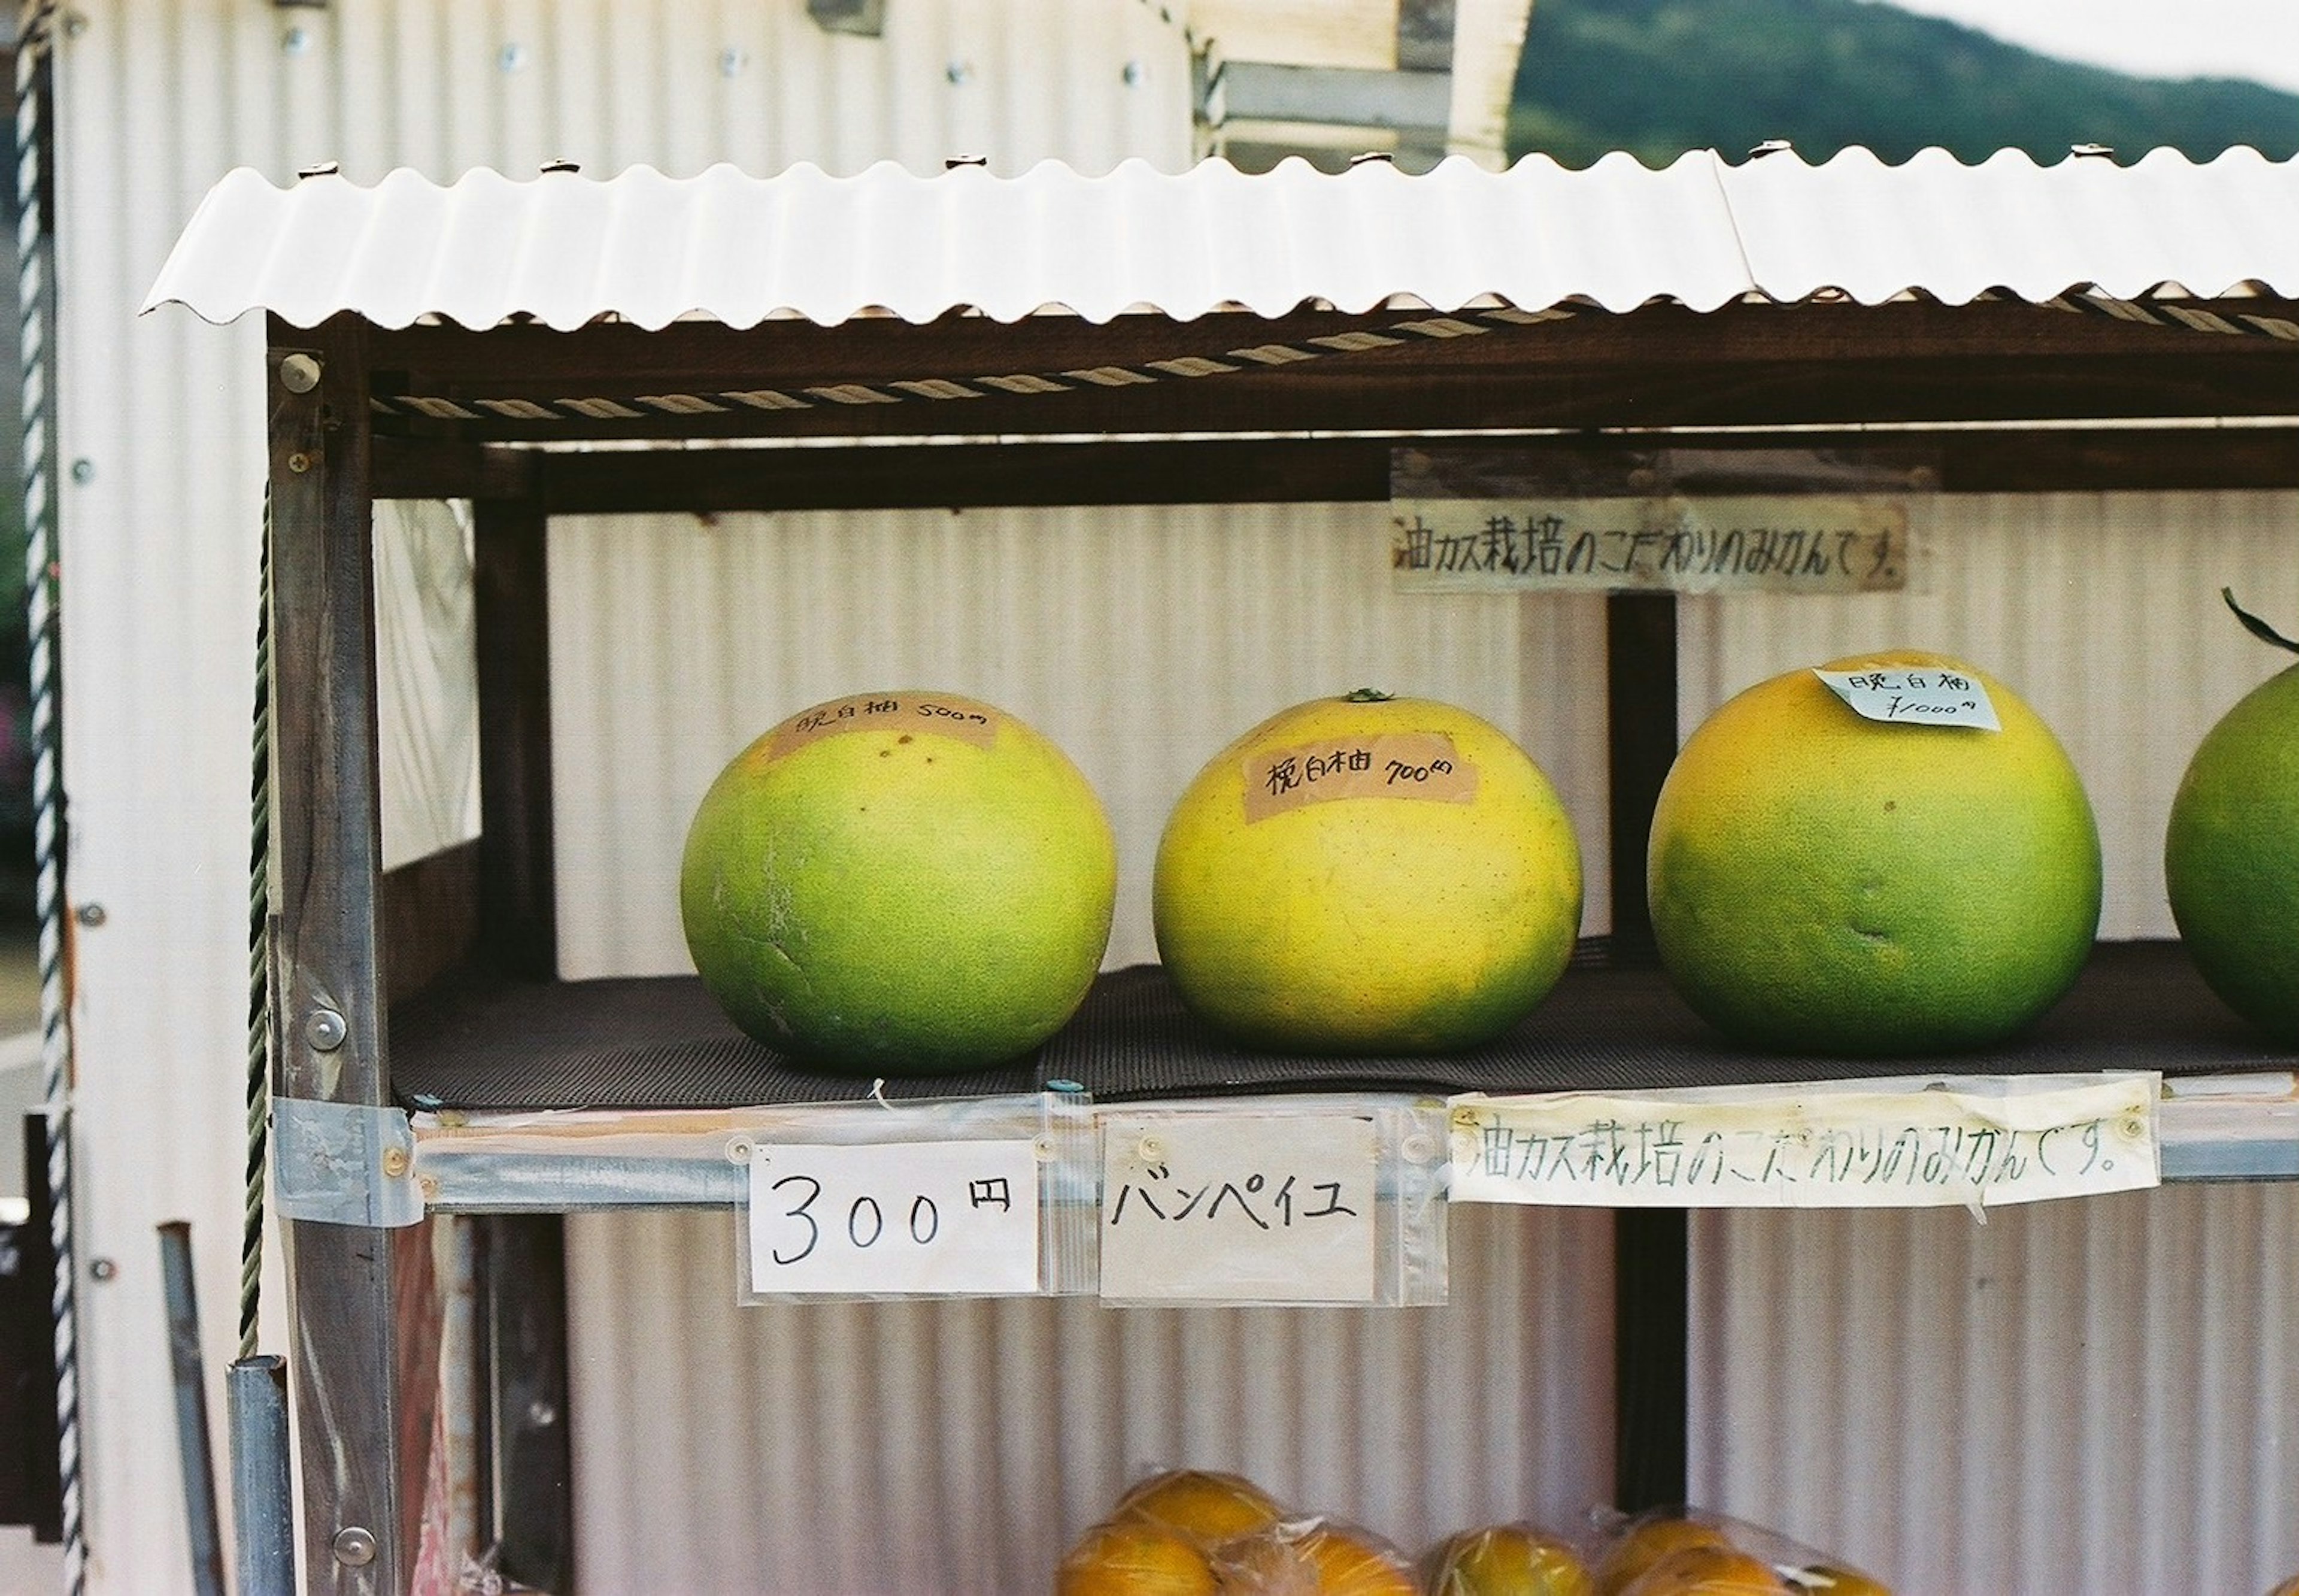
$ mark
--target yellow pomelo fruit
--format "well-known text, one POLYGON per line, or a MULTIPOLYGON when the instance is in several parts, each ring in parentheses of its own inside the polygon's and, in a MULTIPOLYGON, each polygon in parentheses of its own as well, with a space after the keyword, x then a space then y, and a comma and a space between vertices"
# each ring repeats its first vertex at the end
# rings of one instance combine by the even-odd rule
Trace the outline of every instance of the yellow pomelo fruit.
POLYGON ((1055 1596, 1215 1596, 1220 1588, 1214 1568, 1205 1554, 1186 1536, 1147 1520, 1106 1522, 1090 1528, 1064 1558, 1055 1575, 1055 1596))
POLYGON ((1594 1596, 1597 1589, 1592 1573, 1571 1546, 1560 1539, 1521 1524, 1491 1525, 1454 1536, 1440 1550, 1431 1583, 1432 1596, 1594 1596))
POLYGON ((1620 1596, 1653 1566, 1672 1554, 1688 1548, 1731 1549, 1730 1538, 1722 1528, 1697 1519, 1664 1517, 1642 1518, 1626 1528, 1606 1549, 1595 1573, 1598 1596, 1620 1596))
POLYGON ((2299 1043, 2299 665, 2268 679, 2237 702, 2198 744, 2175 795, 2164 841, 2166 894, 2183 942, 2208 985, 2234 1010, 2286 1043, 2299 1043))
POLYGON ((790 718, 736 755, 707 792, 688 830, 679 885, 685 940, 707 989, 743 1030, 768 1045, 831 1068, 888 1076, 946 1072, 994 1065, 1029 1052, 1069 1018, 1091 985, 1107 945, 1116 892, 1115 840, 1100 803, 1083 776, 1054 744, 1001 710, 955 694, 900 691, 836 699, 790 718))
POLYGON ((1234 1474, 1211 1470, 1184 1469, 1169 1471, 1147 1478, 1125 1492, 1111 1513, 1112 1519, 1141 1518, 1184 1534, 1208 1546, 1273 1526, 1283 1515, 1278 1503, 1251 1481, 1234 1474))
POLYGON ((1435 701, 1363 694, 1311 701, 1280 712, 1235 740, 1205 766, 1173 809, 1157 852, 1152 910, 1159 956, 1186 1003, 1212 1025, 1250 1044, 1287 1051, 1368 1053, 1430 1052, 1475 1044, 1506 1031, 1546 996, 1570 960, 1581 914, 1581 863, 1572 824, 1547 777, 1505 734, 1465 710, 1435 701))
POLYGON ((1724 704, 1686 742, 1661 789, 1649 840, 1648 903, 1661 960, 1685 1001, 1719 1029, 1744 1043, 1781 1050, 1863 1055, 1938 1053, 2002 1042, 2039 1017, 2072 983, 2090 951, 2101 908, 2102 867, 2096 825, 2078 774, 2047 726, 2004 685, 1963 662, 1919 651, 1888 651, 1832 661, 1831 672, 1925 669, 1955 672, 1985 686, 2002 727, 1889 724, 1862 718, 1811 670, 1794 670, 1755 686, 1724 704))

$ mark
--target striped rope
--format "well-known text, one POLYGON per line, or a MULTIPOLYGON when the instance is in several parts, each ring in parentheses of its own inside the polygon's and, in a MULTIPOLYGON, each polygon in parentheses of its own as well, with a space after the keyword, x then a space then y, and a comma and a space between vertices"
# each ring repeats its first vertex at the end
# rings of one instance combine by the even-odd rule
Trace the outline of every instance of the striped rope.
POLYGON ((47 114, 52 82, 54 0, 26 0, 20 17, 17 53, 18 252, 23 393, 21 415, 30 709, 40 1004, 54 1280, 52 1299, 62 1534, 66 1591, 75 1596, 86 1590, 87 1559, 82 1534, 75 1285, 77 1264, 72 1235, 71 1072, 64 987, 59 770, 61 737, 57 681, 59 619, 56 598, 59 536, 53 487, 54 286, 47 266, 47 114))
POLYGON ((263 501, 252 743, 252 814, 249 902, 249 997, 247 1027, 246 1160, 239 1299, 239 1356, 244 1361, 257 1355, 268 1144, 270 1000, 268 959, 270 735, 270 724, 271 502, 268 483, 263 501))

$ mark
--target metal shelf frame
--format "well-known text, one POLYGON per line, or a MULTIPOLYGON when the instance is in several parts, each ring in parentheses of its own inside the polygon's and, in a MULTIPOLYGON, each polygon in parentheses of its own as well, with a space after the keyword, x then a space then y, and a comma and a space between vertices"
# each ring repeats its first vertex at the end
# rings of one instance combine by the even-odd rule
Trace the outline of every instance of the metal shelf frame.
MULTIPOLYGON (((415 1133, 392 1089, 389 1005, 464 970, 550 980, 553 935, 544 528, 552 514, 626 511, 1385 499, 1390 449, 1432 436, 1540 456, 1589 491, 1632 491, 1679 446, 1761 450, 1793 428, 1798 448, 1921 445, 1938 460, 1940 489, 2299 487, 2299 345, 1989 299, 1955 307, 1914 298, 1887 303, 1731 304, 1703 314, 1666 303, 1407 343, 1388 337, 1295 368, 1250 365, 1216 378, 981 396, 747 409, 738 390, 925 391, 949 372, 1116 370, 1275 340, 1349 341, 1396 318, 1304 308, 1274 321, 1224 312, 1200 318, 860 319, 833 328, 792 320, 741 330, 706 324, 382 328, 345 313, 308 329, 272 319, 266 367, 274 532, 273 1089, 280 1117, 368 1135, 371 1159, 347 1166, 353 1220, 288 1218, 296 1408, 303 1440, 306 1590, 396 1592, 408 1584, 439 1327, 428 1311, 427 1219, 386 1212, 378 1193, 408 1177, 415 1133), (483 836, 387 877, 380 868, 372 516, 376 499, 463 496, 476 503, 483 836), (2235 428, 2179 424, 2235 416, 2271 423, 2235 428), (560 448, 710 442, 727 447, 560 448)), ((1622 1316, 1642 1326, 1620 1361, 1623 1506, 1683 1489, 1682 1215, 1622 1226, 1622 1316)), ((1615 881, 1641 881, 1643 821, 1673 750, 1664 720, 1633 709, 1675 694, 1674 606, 1665 595, 1608 600, 1615 881)), ((2270 1076, 2220 1085, 2165 1112, 2168 1166, 2204 1178, 2299 1175, 2290 1086, 2270 1076)), ((584 1192, 608 1201, 724 1201, 724 1158, 704 1176, 675 1161, 622 1172, 584 1192)), ((434 1211, 550 1208, 441 1187, 434 1211)), ((2220 308, 2290 320, 2299 305, 2249 298, 2220 308)), ((1637 938, 1636 904, 1615 904, 1619 936, 1637 938)))

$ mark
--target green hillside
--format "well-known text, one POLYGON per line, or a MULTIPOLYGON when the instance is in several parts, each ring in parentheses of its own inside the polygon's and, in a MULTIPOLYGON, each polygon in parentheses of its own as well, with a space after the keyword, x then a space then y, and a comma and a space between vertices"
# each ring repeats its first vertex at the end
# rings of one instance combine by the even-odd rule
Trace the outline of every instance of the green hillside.
POLYGON ((1657 166, 1689 148, 1714 147, 1735 156, 1766 138, 1787 138, 1810 161, 1859 144, 1896 162, 1929 145, 1943 146, 1970 162, 2011 146, 2052 161, 2077 144, 2108 144, 2127 162, 2154 146, 2176 147, 2200 160, 2242 144, 2279 159, 2299 153, 2299 96, 2236 79, 2147 79, 2045 57, 1956 24, 1861 0, 1535 0, 1509 124, 1512 154, 1540 151, 1577 168, 1617 147, 1657 166))

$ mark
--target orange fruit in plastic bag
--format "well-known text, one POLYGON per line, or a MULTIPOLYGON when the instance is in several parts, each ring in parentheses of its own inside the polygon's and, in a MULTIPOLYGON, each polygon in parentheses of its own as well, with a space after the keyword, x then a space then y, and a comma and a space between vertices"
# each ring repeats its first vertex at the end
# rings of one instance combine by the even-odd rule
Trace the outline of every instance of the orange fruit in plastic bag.
POLYGON ((1056 1574, 1055 1596, 1218 1596, 1220 1586, 1210 1563, 1197 1545, 1186 1536, 1153 1523, 1134 1519, 1106 1522, 1091 1527, 1064 1559, 1056 1574))
POLYGON ((1653 1565, 1674 1551, 1689 1547, 1730 1549, 1730 1537, 1718 1526, 1692 1519, 1675 1517, 1653 1517, 1633 1525, 1608 1547, 1595 1573, 1598 1596, 1620 1596, 1653 1565))
POLYGON ((1625 1588, 1621 1596, 1795 1596, 1794 1589, 1769 1565, 1744 1552, 1722 1546, 1687 1546, 1664 1556, 1625 1588))
MULTIPOLYGON (((1864 1573, 1832 1564, 1814 1564, 1805 1567, 1799 1573, 1800 1583, 1815 1596, 1893 1596, 1888 1588, 1864 1573)), ((2299 1591, 2294 1591, 2289 1596, 2299 1596, 2299 1591)))
POLYGON ((1199 1469, 1176 1469, 1141 1481, 1122 1496, 1111 1514, 1112 1518, 1138 1518, 1177 1531, 1208 1547, 1274 1525, 1283 1514, 1276 1501, 1249 1479, 1236 1474, 1199 1469))
POLYGON ((1454 1536, 1440 1552, 1431 1587, 1432 1596, 1596 1596, 1595 1577, 1574 1550, 1563 1541, 1521 1524, 1491 1525, 1454 1536))
POLYGON ((1419 1586, 1404 1558, 1382 1538, 1367 1531, 1327 1521, 1276 1525, 1268 1532, 1232 1542, 1217 1558, 1223 1596, 1419 1596, 1419 1586))
POLYGON ((1404 1559, 1382 1541, 1369 1534, 1329 1525, 1312 1529, 1300 1543, 1315 1572, 1317 1596, 1419 1596, 1418 1586, 1404 1559))

